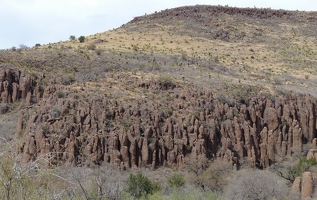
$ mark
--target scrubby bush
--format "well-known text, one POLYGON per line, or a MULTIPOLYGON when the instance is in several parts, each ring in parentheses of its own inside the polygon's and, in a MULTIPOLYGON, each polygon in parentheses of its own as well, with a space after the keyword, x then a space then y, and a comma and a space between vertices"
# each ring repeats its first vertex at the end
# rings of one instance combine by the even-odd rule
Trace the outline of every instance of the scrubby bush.
POLYGON ((242 200, 240 199, 248 200, 252 200, 256 199, 260 200, 273 199, 283 199, 287 197, 289 191, 286 180, 267 170, 263 170, 245 169, 246 170, 241 170, 237 172, 230 178, 231 182, 226 188, 225 195, 227 199, 235 200, 242 200))
POLYGON ((39 176, 40 173, 35 173, 37 161, 35 161, 29 164, 23 163, 20 161, 20 157, 12 154, 12 146, 8 143, 1 145, 0 162, 0 199, 6 200, 21 199, 46 199, 49 197, 46 189, 42 186, 46 184, 45 181, 40 182, 41 178, 45 179, 44 176, 46 175, 39 176))
POLYGON ((87 46, 87 49, 90 50, 95 50, 96 49, 96 45, 95 44, 91 44, 87 46))
POLYGON ((317 172, 317 163, 315 159, 300 158, 295 160, 294 158, 287 161, 280 162, 276 163, 269 168, 274 172, 274 173, 288 181, 290 185, 294 182, 295 178, 302 175, 305 171, 317 172))
POLYGON ((317 161, 313 158, 309 159, 305 158, 301 158, 298 162, 295 169, 296 176, 301 176, 302 172, 303 174, 304 172, 309 170, 312 166, 316 166, 317 165, 317 161))
POLYGON ((214 162, 209 165, 208 168, 195 176, 191 178, 191 181, 204 189, 208 189, 210 190, 219 192, 223 192, 223 188, 228 184, 228 180, 227 177, 231 174, 233 173, 232 166, 231 164, 224 162, 218 161, 220 162, 214 162))
POLYGON ((80 42, 81 43, 85 42, 86 39, 85 36, 80 36, 78 39, 80 42))
POLYGON ((96 49, 95 51, 97 55, 101 55, 104 51, 103 49, 96 49))
POLYGON ((181 174, 176 174, 178 173, 174 174, 168 179, 168 183, 170 187, 176 188, 180 188, 180 187, 184 186, 185 182, 184 176, 181 174))
POLYGON ((64 98, 65 97, 65 93, 61 92, 63 91, 58 91, 57 93, 56 91, 56 96, 59 98, 64 98))
POLYGON ((75 82, 75 80, 76 80, 74 76, 70 75, 65 75, 61 77, 61 83, 64 85, 69 85, 75 82))
POLYGON ((27 45, 21 44, 19 45, 20 49, 27 49, 28 48, 27 45))
POLYGON ((135 198, 139 198, 143 196, 148 196, 146 195, 152 194, 159 191, 160 189, 159 185, 155 182, 150 181, 147 177, 139 173, 140 174, 135 175, 131 174, 130 175, 127 182, 127 190, 126 190, 129 194, 135 198))
POLYGON ((7 104, 5 103, 0 103, 0 114, 4 114, 8 112, 9 110, 9 108, 7 104))
POLYGON ((173 77, 169 76, 162 75, 158 78, 158 82, 161 88, 162 89, 164 90, 173 89, 177 86, 176 85, 174 82, 173 77))
MULTIPOLYGON (((73 168, 69 169, 65 168, 47 169, 41 167, 46 165, 45 163, 53 163, 56 154, 50 153, 43 156, 29 163, 22 162, 22 157, 13 154, 15 145, 10 144, 5 142, 0 145, 0 200, 35 199, 110 199, 115 200, 122 199, 123 184, 122 175, 117 173, 117 171, 107 166, 92 170, 85 168, 73 168)), ((45 130, 47 129, 46 124, 41 127, 45 130)), ((0 142, 4 142, 2 137, 0 142)))
POLYGON ((69 38, 69 40, 73 41, 77 39, 76 38, 74 35, 71 35, 69 38))

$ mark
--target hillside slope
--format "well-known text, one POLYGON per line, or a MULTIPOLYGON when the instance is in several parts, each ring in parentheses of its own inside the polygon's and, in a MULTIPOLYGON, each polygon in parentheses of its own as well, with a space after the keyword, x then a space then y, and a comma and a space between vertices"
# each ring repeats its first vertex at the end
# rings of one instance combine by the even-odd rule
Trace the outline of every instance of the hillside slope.
MULTIPOLYGON (((0 52, 0 83, 1 105, 11 105, 10 109, 2 112, 5 119, 18 112, 16 133, 14 137, 6 136, 20 141, 17 150, 23 155, 25 162, 43 157, 47 161, 46 165, 58 165, 64 163, 78 166, 107 163, 111 163, 119 168, 173 166, 183 166, 186 162, 186 158, 203 166, 206 160, 226 160, 237 167, 244 157, 251 166, 262 168, 270 165, 277 161, 302 152, 316 137, 316 68, 317 42, 316 38, 317 16, 315 12, 301 12, 265 9, 244 9, 225 7, 203 6, 193 6, 166 10, 137 18, 115 30, 88 36, 85 42, 67 41, 19 51, 5 50, 0 52)), ((14 132, 10 125, 7 132, 14 132)))

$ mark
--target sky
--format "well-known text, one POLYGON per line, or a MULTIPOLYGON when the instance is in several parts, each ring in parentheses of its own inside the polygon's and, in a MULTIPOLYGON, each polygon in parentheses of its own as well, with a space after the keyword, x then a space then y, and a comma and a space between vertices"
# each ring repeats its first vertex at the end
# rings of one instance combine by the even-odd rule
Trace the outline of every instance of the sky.
POLYGON ((317 0, 0 0, 0 49, 8 49, 15 46, 25 45, 32 48, 36 43, 45 44, 68 40, 71 35, 78 37, 82 35, 86 36, 117 28, 133 19, 134 17, 152 13, 171 8, 190 5, 226 5, 236 7, 248 7, 296 10, 317 11, 317 0))

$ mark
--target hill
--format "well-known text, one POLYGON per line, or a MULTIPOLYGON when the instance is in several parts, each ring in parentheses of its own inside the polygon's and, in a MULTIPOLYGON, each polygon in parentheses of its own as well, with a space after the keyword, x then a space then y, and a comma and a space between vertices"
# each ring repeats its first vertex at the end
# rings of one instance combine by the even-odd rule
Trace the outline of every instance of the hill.
POLYGON ((263 169, 306 151, 313 145, 316 137, 316 88, 317 20, 316 12, 306 12, 209 6, 192 6, 166 10, 135 18, 130 22, 114 30, 89 36, 82 43, 76 40, 62 42, 26 49, 0 51, 0 82, 1 118, 0 123, 3 137, 17 143, 16 151, 24 161, 36 161, 43 158, 44 166, 66 165, 75 166, 89 166, 111 164, 119 169, 142 168, 156 169, 162 166, 181 168, 195 163, 194 169, 204 170, 210 161, 225 161, 237 169, 244 165, 263 169))

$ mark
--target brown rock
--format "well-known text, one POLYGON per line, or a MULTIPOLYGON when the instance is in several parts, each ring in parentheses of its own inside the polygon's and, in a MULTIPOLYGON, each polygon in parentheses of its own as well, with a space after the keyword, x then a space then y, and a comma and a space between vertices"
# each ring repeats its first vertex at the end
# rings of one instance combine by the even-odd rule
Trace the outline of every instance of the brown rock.
POLYGON ((313 182, 312 173, 310 172, 304 172, 302 176, 301 185, 301 198, 305 200, 306 199, 311 198, 313 193, 313 182))
MULTIPOLYGON (((156 98, 133 99, 129 102, 107 98, 102 94, 94 94, 93 98, 88 95, 82 95, 79 100, 73 97, 79 93, 73 92, 74 88, 51 85, 44 89, 44 96, 32 109, 21 111, 18 117, 17 132, 24 131, 22 150, 29 158, 38 156, 38 153, 57 152, 63 151, 58 159, 63 162, 70 162, 76 165, 110 163, 120 168, 139 167, 155 168, 163 165, 180 167, 186 157, 193 155, 197 158, 217 159, 226 160, 233 163, 238 168, 239 160, 248 157, 251 167, 266 167, 275 162, 275 151, 283 156, 291 156, 293 150, 302 151, 303 142, 309 141, 309 135, 303 134, 303 130, 308 130, 314 134, 316 130, 316 125, 310 121, 317 121, 308 113, 317 113, 316 106, 317 100, 312 97, 299 97, 288 95, 277 97, 275 103, 262 96, 254 97, 244 104, 235 103, 231 105, 212 98, 212 103, 207 92, 185 88, 174 88, 176 94, 182 94, 182 97, 171 98, 167 104, 162 105, 160 96, 171 95, 170 91, 163 91, 151 83, 148 89, 152 91, 156 98), (33 138, 28 135, 36 126, 36 130, 44 125, 49 125, 48 129, 42 132, 37 132, 33 138), (63 98, 58 98, 56 92, 61 90, 68 94, 63 98), (299 109, 305 110, 299 117, 299 109), (310 119, 302 122, 303 117, 310 119), (301 106, 297 106, 297 102, 301 102, 301 106), (35 153, 32 149, 36 149, 35 153)), ((28 88, 27 83, 33 84, 33 79, 23 78, 15 86, 25 85, 22 88, 28 88)), ((36 96, 32 85, 26 93, 32 100, 36 96)), ((2 82, 1 94, 6 95, 2 82)), ((0 78, 5 75, 0 70, 0 78)), ((15 92, 11 99, 17 98, 15 92)))
POLYGON ((264 121, 267 125, 268 126, 268 130, 274 130, 272 131, 276 130, 279 124, 279 122, 277 112, 274 108, 269 107, 265 109, 264 114, 264 121))
POLYGON ((290 193, 292 196, 301 196, 301 177, 296 177, 295 180, 292 185, 290 193))

